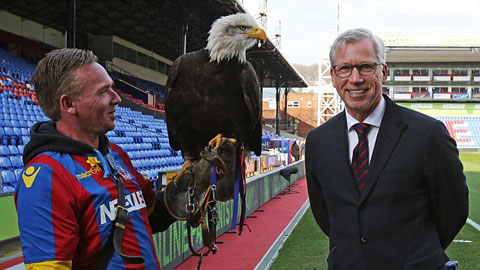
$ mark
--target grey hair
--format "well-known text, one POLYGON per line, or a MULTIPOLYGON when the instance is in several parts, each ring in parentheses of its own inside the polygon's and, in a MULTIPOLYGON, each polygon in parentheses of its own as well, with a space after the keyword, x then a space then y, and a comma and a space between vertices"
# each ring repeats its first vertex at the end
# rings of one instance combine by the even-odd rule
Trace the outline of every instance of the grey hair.
POLYGON ((60 120, 60 97, 65 94, 75 97, 79 96, 82 83, 77 77, 76 71, 77 69, 97 62, 98 58, 94 55, 92 51, 73 48, 55 49, 46 54, 44 58, 39 61, 30 81, 34 86, 39 105, 47 116, 54 121, 60 120))
POLYGON ((354 43, 359 42, 365 39, 369 39, 373 42, 376 53, 377 61, 378 59, 379 64, 385 64, 386 54, 385 46, 381 38, 373 34, 370 30, 362 28, 354 28, 356 29, 351 29, 344 32, 337 37, 333 43, 331 47, 329 56, 330 58, 330 63, 332 67, 334 66, 335 56, 335 52, 338 46, 344 47, 348 43, 354 43))

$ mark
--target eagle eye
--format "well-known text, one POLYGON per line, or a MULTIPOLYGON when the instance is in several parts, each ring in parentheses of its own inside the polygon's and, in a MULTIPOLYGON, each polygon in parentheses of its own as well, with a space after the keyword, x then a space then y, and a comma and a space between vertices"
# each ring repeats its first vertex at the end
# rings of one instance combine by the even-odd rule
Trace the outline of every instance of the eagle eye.
POLYGON ((247 26, 241 25, 239 26, 238 26, 241 31, 245 31, 247 28, 247 26))

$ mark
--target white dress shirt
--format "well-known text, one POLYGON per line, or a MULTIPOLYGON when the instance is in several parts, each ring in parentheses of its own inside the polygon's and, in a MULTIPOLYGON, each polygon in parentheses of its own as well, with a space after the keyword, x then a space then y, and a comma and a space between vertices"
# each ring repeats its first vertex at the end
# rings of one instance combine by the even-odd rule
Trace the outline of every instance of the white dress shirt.
MULTIPOLYGON (((384 115, 385 111, 386 103, 382 95, 381 101, 374 110, 363 122, 364 123, 371 125, 370 129, 367 136, 368 141, 369 155, 369 164, 372 157, 373 152, 380 125, 384 115)), ((344 110, 346 111, 346 118, 348 134, 349 150, 349 156, 350 164, 352 161, 353 151, 356 146, 358 142, 358 136, 356 132, 353 127, 356 124, 360 122, 357 120, 348 113, 348 110, 344 110)))

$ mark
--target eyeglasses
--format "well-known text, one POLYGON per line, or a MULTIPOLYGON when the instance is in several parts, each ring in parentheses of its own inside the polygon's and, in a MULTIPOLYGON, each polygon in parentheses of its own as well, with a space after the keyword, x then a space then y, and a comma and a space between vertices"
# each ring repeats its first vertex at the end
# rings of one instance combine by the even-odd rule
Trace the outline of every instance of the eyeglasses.
POLYGON ((363 76, 371 75, 375 73, 376 71, 376 67, 384 64, 372 63, 361 63, 363 64, 355 65, 345 65, 347 64, 337 65, 333 66, 333 68, 335 75, 341 78, 346 78, 352 75, 353 68, 357 68, 358 72, 363 76))

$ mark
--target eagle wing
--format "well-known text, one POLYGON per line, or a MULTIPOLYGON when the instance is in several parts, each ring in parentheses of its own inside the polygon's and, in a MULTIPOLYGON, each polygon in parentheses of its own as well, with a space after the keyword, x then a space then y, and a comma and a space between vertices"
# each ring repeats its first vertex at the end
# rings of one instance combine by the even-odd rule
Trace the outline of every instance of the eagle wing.
POLYGON ((246 67, 244 68, 240 77, 243 91, 245 104, 248 110, 251 125, 246 139, 247 146, 258 156, 260 156, 261 152, 262 133, 261 116, 262 111, 261 106, 261 94, 258 80, 255 72, 251 64, 248 61, 246 67))
POLYGON ((167 81, 165 95, 166 97, 165 102, 166 120, 170 146, 175 150, 181 150, 178 140, 176 140, 177 134, 176 121, 174 120, 179 113, 178 102, 178 95, 175 95, 177 80, 179 72, 179 68, 182 61, 182 57, 180 57, 175 60, 170 69, 167 81))

